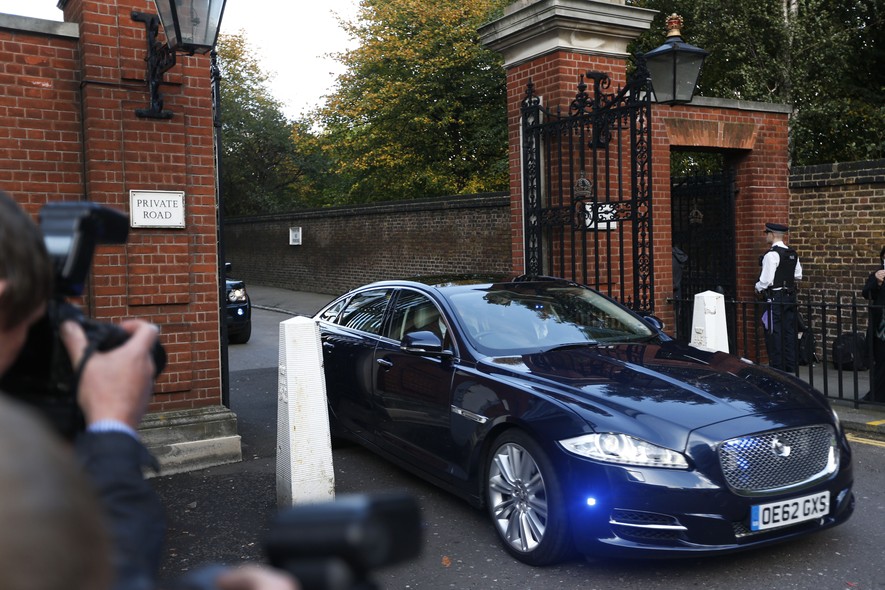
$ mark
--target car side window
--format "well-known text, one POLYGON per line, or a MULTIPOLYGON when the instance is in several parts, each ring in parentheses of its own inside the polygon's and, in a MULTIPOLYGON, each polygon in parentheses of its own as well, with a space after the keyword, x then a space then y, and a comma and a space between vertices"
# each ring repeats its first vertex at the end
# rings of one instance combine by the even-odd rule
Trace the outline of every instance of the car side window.
POLYGON ((327 308, 319 315, 319 319, 327 322, 336 323, 341 311, 345 308, 348 298, 344 298, 339 301, 331 305, 327 308))
POLYGON ((401 290, 398 296, 392 314, 392 318, 386 334, 391 339, 400 341, 408 333, 420 331, 431 331, 438 336, 445 346, 448 342, 446 338, 448 330, 447 326, 434 302, 424 295, 415 291, 401 290))
POLYGON ((380 334, 383 323, 385 311, 392 292, 388 289, 374 289, 358 293, 351 298, 338 316, 337 323, 349 328, 375 334, 380 334))

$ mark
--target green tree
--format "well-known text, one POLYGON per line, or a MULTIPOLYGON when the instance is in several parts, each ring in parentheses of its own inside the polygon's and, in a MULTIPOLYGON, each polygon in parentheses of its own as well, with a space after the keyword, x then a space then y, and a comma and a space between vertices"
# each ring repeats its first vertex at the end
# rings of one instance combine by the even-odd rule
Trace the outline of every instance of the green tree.
POLYGON ((791 123, 791 153, 793 163, 798 165, 885 157, 885 102, 881 99, 885 85, 885 0, 659 0, 635 0, 633 4, 659 10, 651 29, 634 44, 634 50, 647 51, 663 43, 665 18, 674 11, 684 17, 683 38, 688 42, 710 51, 699 84, 699 95, 790 104, 794 108, 791 123))
POLYGON ((281 102, 273 97, 268 87, 270 76, 262 70, 242 30, 237 35, 220 35, 217 46, 221 76, 222 159, 221 186, 227 215, 247 215, 287 210, 313 203, 324 160, 321 150, 306 121, 289 122, 284 115, 281 102))
POLYGON ((793 153, 796 163, 820 163, 881 158, 885 156, 885 18, 885 0, 805 0, 800 5, 794 35, 792 70, 795 83, 791 99, 794 109, 792 124, 793 153))
POLYGON ((337 79, 335 90, 317 114, 317 125, 324 130, 323 147, 334 166, 336 178, 326 188, 330 202, 364 202, 500 190, 507 189, 507 154, 505 77, 499 54, 480 47, 477 28, 510 0, 361 0, 357 21, 342 24, 359 43, 357 48, 337 56, 347 71, 337 79))

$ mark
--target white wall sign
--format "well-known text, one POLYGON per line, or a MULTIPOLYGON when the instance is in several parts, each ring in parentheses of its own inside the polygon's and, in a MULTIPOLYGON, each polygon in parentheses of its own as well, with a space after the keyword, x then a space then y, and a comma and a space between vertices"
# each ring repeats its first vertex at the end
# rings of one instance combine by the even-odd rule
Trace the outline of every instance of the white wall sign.
POLYGON ((168 228, 185 228, 185 208, 183 191, 150 191, 130 190, 130 226, 134 228, 139 227, 168 228))

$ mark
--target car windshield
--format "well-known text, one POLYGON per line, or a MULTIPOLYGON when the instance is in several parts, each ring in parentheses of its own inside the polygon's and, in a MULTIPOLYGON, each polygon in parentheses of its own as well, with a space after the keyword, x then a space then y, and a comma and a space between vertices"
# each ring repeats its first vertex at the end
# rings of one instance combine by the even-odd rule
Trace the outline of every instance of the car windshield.
POLYGON ((653 336, 654 332, 641 319, 618 304, 590 289, 571 284, 553 283, 510 283, 461 290, 451 293, 448 298, 467 339, 483 354, 498 356, 534 352, 567 346, 584 346, 605 343, 644 340, 653 336))

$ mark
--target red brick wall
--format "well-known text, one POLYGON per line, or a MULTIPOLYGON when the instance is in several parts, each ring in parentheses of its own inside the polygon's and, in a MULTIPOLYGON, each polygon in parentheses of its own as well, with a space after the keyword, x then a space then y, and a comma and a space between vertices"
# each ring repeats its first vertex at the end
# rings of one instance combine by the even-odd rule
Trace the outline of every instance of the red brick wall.
POLYGON ((803 269, 802 294, 811 301, 838 301, 848 303, 854 295, 860 299, 860 292, 867 278, 879 265, 879 252, 885 243, 885 160, 820 165, 794 168, 790 180, 792 198, 790 204, 790 244, 797 249, 803 269))
POLYGON ((232 275, 251 284, 279 287, 300 291, 339 294, 362 284, 377 280, 425 275, 464 274, 487 272, 508 273, 511 261, 508 195, 499 193, 492 193, 391 202, 360 206, 327 208, 248 218, 225 218, 225 249, 227 258, 232 264, 232 275), (302 244, 294 247, 288 244, 289 227, 302 227, 302 244))
POLYGON ((36 215, 40 206, 48 200, 77 200, 82 193, 82 159, 81 126, 78 85, 80 78, 78 71, 79 52, 76 40, 70 38, 39 35, 0 29, 0 117, 5 122, 0 128, 0 189, 7 191, 32 214, 36 215))
POLYGON ((86 299, 89 314, 106 322, 139 316, 158 324, 170 360, 158 383, 151 411, 202 407, 221 403, 214 151, 208 56, 178 56, 178 65, 166 75, 163 89, 165 108, 175 113, 171 120, 139 119, 134 111, 150 104, 145 79, 146 34, 144 24, 131 19, 131 11, 156 12, 149 0, 111 1, 67 0, 65 20, 78 25, 73 34, 45 33, 46 20, 30 30, 0 28, 0 76, 0 114, 5 122, 0 131, 0 186, 35 215, 46 201, 85 199, 129 213, 129 190, 180 190, 185 192, 185 229, 130 228, 128 244, 98 248, 86 299))

